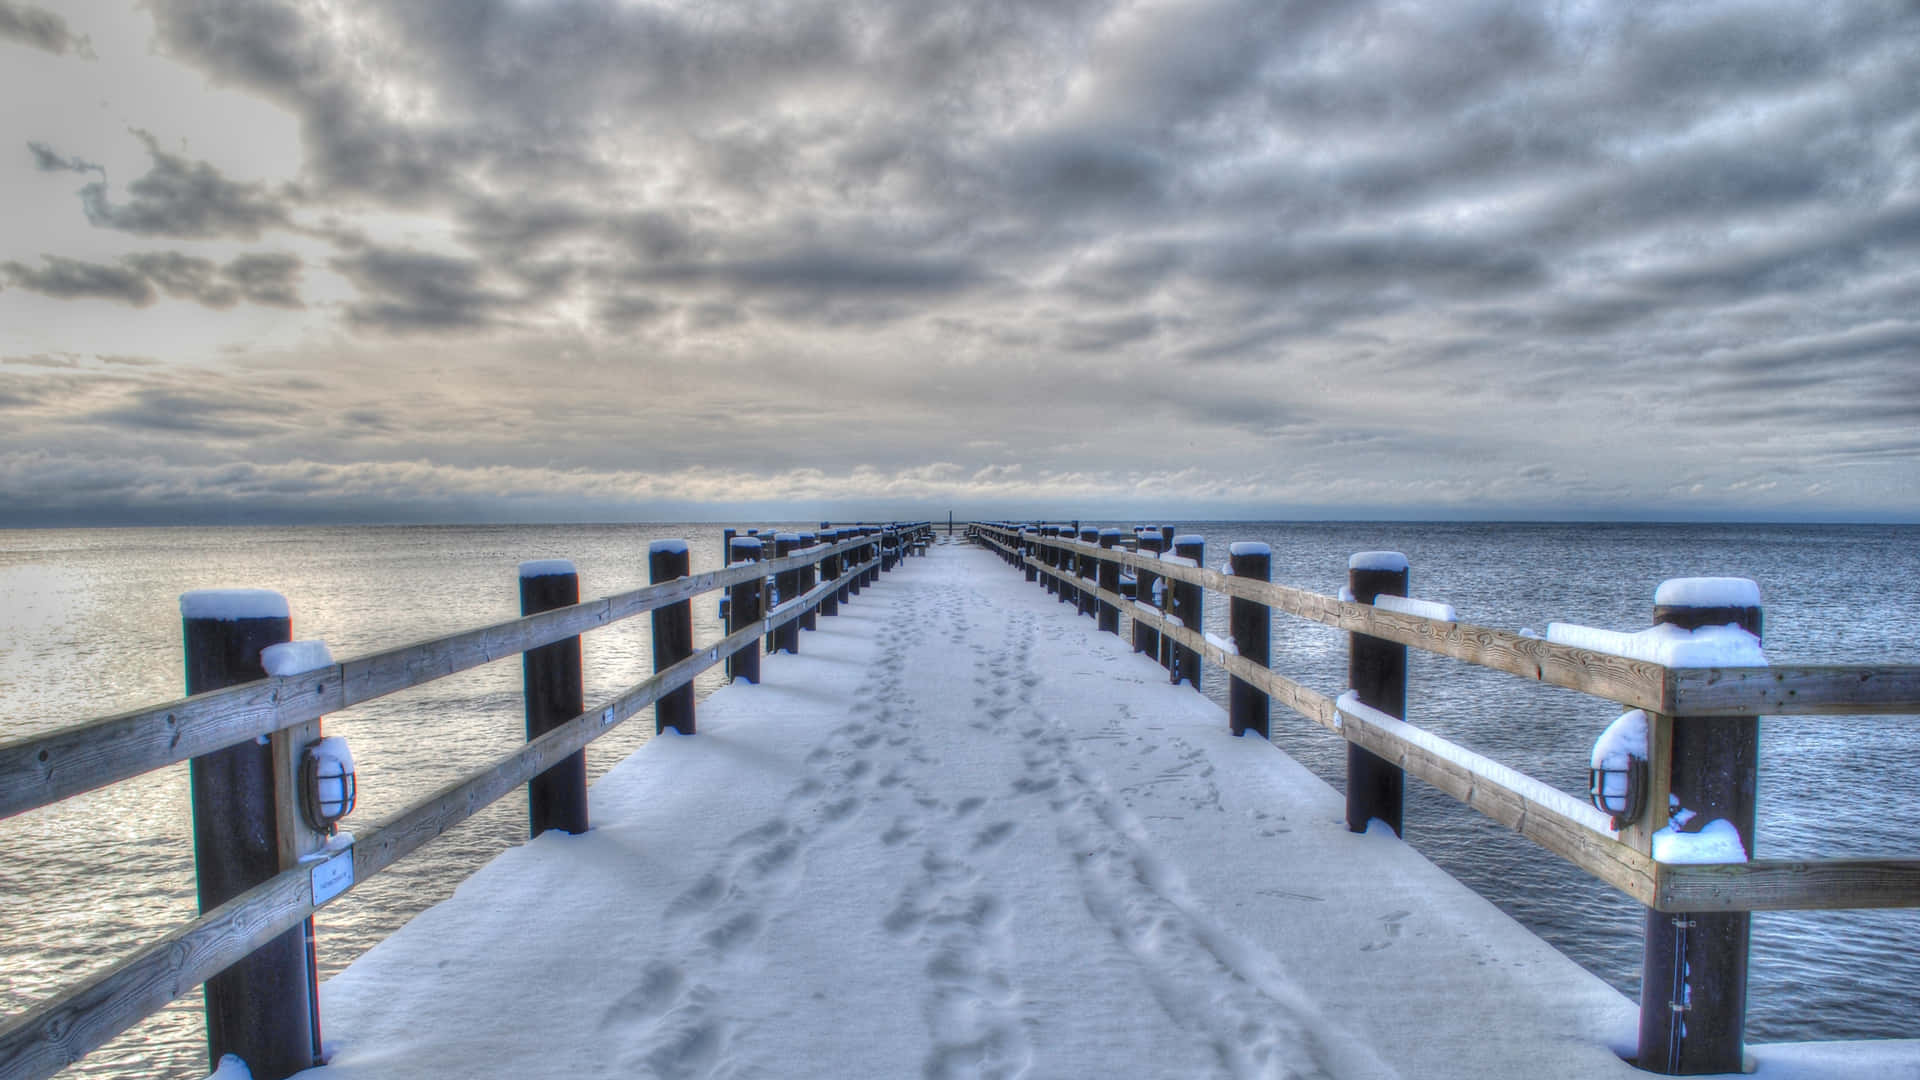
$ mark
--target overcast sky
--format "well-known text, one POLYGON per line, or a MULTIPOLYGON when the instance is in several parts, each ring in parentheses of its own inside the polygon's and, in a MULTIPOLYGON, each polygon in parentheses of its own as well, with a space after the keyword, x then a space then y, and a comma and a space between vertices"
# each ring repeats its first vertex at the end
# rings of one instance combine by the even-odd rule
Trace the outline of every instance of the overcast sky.
POLYGON ((1920 8, 1910 2, 1371 3, 1354 0, 635 1, 631 0, 0 0, 0 526, 80 522, 334 520, 596 520, 795 516, 1347 517, 1920 519, 1920 8))

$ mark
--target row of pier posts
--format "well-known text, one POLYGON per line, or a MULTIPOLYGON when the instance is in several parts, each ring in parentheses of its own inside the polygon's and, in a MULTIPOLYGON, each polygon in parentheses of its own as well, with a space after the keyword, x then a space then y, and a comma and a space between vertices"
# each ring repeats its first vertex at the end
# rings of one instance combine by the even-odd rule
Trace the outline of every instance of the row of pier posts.
MULTIPOLYGON (((1637 1067, 1670 1076, 1742 1072, 1751 914, 1747 912, 1677 913, 1646 910, 1637 1067)), ((1697 825, 1721 819, 1733 823, 1750 858, 1755 850, 1758 742, 1758 717, 1674 717, 1671 722, 1670 789, 1676 804, 1693 811, 1697 825)), ((1041 547, 1038 540, 1073 539, 1111 550, 1125 534, 1121 529, 1095 529, 1076 522, 1066 525, 999 525, 1019 535, 1009 562, 1025 566, 1027 581, 1035 581, 1082 614, 1095 614, 1093 600, 1066 582, 1036 572, 1028 559, 1118 594, 1119 565, 1087 552, 1041 547)), ((1397 765, 1351 742, 1347 743, 1346 818, 1349 831, 1364 832, 1377 821, 1403 834, 1406 772, 1397 765)), ((1349 633, 1348 686, 1363 704, 1405 720, 1407 700, 1407 646, 1368 635, 1349 633)), ((1410 564, 1399 552, 1359 552, 1349 559, 1347 588, 1353 603, 1372 605, 1379 596, 1409 596, 1410 564)), ((1160 609, 1197 634, 1203 632, 1202 588, 1138 569, 1134 600, 1160 609)), ((1233 596, 1228 614, 1231 640, 1239 656, 1263 667, 1271 665, 1271 608, 1256 601, 1233 596)), ((1705 607, 1655 604, 1652 622, 1688 629, 1733 623, 1759 638, 1763 611, 1757 607, 1705 607)), ((1155 657, 1174 682, 1200 687, 1200 656, 1135 619, 1133 651, 1155 657)), ((1268 695, 1238 677, 1229 677, 1229 716, 1232 733, 1270 736, 1268 695)), ((1151 556, 1166 552, 1204 566, 1204 538, 1157 526, 1134 529, 1134 550, 1151 556)), ((1272 553, 1265 543, 1232 544, 1229 565, 1234 577, 1270 581, 1272 553)), ((1098 629, 1118 634, 1117 609, 1103 603, 1098 610, 1098 629)))
MULTIPOLYGON (((300 753, 321 735, 316 720, 258 742, 251 740, 192 759, 189 766, 197 891, 203 914, 292 867, 326 840, 292 812, 300 753)), ((210 1067, 228 1053, 243 1059, 257 1080, 278 1080, 322 1063, 313 922, 310 918, 205 982, 210 1067)), ((263 651, 291 640, 291 621, 284 597, 250 589, 245 597, 216 607, 182 603, 186 692, 194 695, 264 678, 263 651)), ((817 628, 817 615, 837 615, 841 604, 913 551, 923 551, 931 525, 832 527, 824 524, 818 533, 771 535, 775 556, 862 536, 871 542, 815 566, 778 574, 774 586, 779 597, 803 596, 823 580, 842 582, 799 619, 775 630, 772 648, 798 652, 799 631, 817 628), (883 564, 852 575, 846 568, 876 559, 883 564)), ((523 700, 527 740, 535 739, 585 712, 581 641, 577 635, 523 652, 523 700)), ((585 750, 555 764, 528 783, 529 834, 533 837, 551 829, 580 834, 589 828, 585 750)), ((563 559, 522 563, 519 577, 520 613, 532 615, 580 603, 579 574, 563 559)), ((683 600, 651 611, 653 667, 656 675, 694 654, 691 601, 683 600)), ((652 542, 648 553, 649 582, 661 585, 690 575, 689 549, 684 539, 652 542)), ((656 702, 656 732, 695 733, 694 689, 685 685, 656 702)), ((756 579, 731 587, 727 601, 729 631, 762 618, 767 582, 756 579)), ((760 561, 765 551, 761 535, 724 536, 728 562, 760 561)), ((759 642, 734 654, 726 663, 729 676, 759 681, 759 642)))

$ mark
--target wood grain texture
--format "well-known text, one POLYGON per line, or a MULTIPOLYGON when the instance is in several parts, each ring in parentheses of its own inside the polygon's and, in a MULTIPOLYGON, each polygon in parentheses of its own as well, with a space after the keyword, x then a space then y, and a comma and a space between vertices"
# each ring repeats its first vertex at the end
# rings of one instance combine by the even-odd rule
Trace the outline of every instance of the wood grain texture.
POLYGON ((344 709, 349 706, 505 658, 713 590, 819 560, 861 546, 849 541, 781 559, 706 573, 352 659, 304 675, 265 679, 83 723, 0 745, 0 819, 344 709))
MULTIPOLYGON (((0 1076, 10 1080, 50 1076, 313 914, 310 868, 294 868, 280 874, 0 1026, 0 1076)), ((775 627, 796 620, 834 587, 830 581, 776 609, 768 617, 695 651, 691 656, 400 811, 358 835, 352 849, 355 886, 511 792, 667 694, 691 683, 697 676, 775 627)), ((876 558, 855 571, 879 565, 876 558)))
POLYGON ((1499 823, 1515 831, 1644 904, 1652 905, 1655 895, 1654 865, 1650 857, 1617 840, 1609 828, 1606 815, 1584 802, 1517 771, 1402 721, 1342 711, 1342 735, 1499 823))
MULTIPOLYGON (((1388 722, 1338 711, 1333 699, 1285 678, 1207 641, 1204 635, 1155 616, 1150 610, 1129 604, 1122 609, 1202 654, 1205 659, 1267 692, 1272 699, 1338 733, 1562 857, 1606 883, 1651 906, 1655 896, 1654 865, 1651 858, 1614 838, 1604 814, 1574 797, 1402 721, 1388 722)), ((1041 563, 1040 572, 1052 573, 1041 563)))
POLYGON ((1657 910, 1694 912, 1784 910, 1812 910, 1920 907, 1920 859, 1893 859, 1764 860, 1741 864, 1695 866, 1659 865, 1657 910))
POLYGON ((1776 665, 1757 668, 1710 668, 1674 669, 1670 674, 1673 714, 1691 716, 1749 715, 1787 716, 1794 715, 1920 714, 1920 665, 1776 665))
POLYGON ((1661 665, 1570 647, 1470 623, 1440 621, 1344 601, 1284 585, 1225 575, 1203 568, 1185 567, 1118 550, 1102 553, 1098 548, 1075 541, 1041 539, 1041 545, 1108 558, 1172 579, 1198 584, 1211 591, 1248 600, 1340 630, 1364 634, 1533 680, 1580 691, 1639 708, 1662 710, 1668 703, 1669 670, 1661 665))
POLYGON ((54 1074, 303 920, 312 912, 310 878, 305 870, 285 871, 170 933, 145 948, 0 1025, 0 1075, 11 1080, 37 1080, 54 1074))

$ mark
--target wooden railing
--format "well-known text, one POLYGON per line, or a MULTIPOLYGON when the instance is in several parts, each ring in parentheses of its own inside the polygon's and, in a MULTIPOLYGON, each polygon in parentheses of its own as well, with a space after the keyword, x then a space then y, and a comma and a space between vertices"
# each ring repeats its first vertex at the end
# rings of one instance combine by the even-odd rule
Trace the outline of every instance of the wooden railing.
MULTIPOLYGON (((923 522, 824 531, 813 544, 784 557, 734 565, 345 661, 297 675, 262 678, 0 745, 0 817, 7 817, 163 767, 271 736, 278 756, 286 733, 302 731, 329 713, 501 659, 528 653, 639 614, 667 610, 718 589, 759 589, 793 572, 817 571, 820 581, 803 592, 790 591, 770 610, 737 606, 725 637, 694 648, 687 628, 680 656, 662 651, 657 624, 654 675, 533 737, 519 748, 365 829, 344 849, 292 853, 276 874, 0 1025, 0 1079, 50 1077, 131 1026, 295 928, 345 892, 522 785, 528 785, 620 723, 692 683, 699 674, 737 655, 757 655, 762 637, 825 610, 894 564, 932 529, 923 522)), ((296 784, 282 784, 270 831, 298 818, 296 784)), ((264 1069, 251 1060, 257 1080, 294 1072, 264 1069)), ((691 699, 681 731, 691 731, 691 699)), ((678 573, 687 573, 683 548, 678 573)))
MULTIPOLYGON (((1920 713, 1920 665, 1673 667, 1462 622, 1445 621, 1344 600, 1123 547, 1107 535, 1097 543, 1009 523, 972 523, 969 534, 1053 589, 1116 614, 1123 612, 1167 642, 1224 669, 1233 681, 1265 695, 1394 767, 1425 781, 1623 892, 1649 909, 1650 946, 1655 926, 1693 927, 1717 914, 1767 910, 1920 907, 1920 858, 1755 860, 1705 865, 1671 865, 1653 859, 1654 834, 1667 826, 1676 727, 1731 718, 1920 713), (1134 570, 1143 584, 1156 577, 1258 606, 1254 624, 1265 627, 1269 609, 1349 632, 1356 648, 1366 641, 1395 643, 1645 710, 1648 719, 1647 812, 1615 830, 1610 813, 1375 708, 1356 707, 1301 684, 1209 637, 1194 619, 1175 617, 1166 604, 1126 595, 1115 585, 1122 567, 1134 570)), ((1710 1011, 1695 985, 1692 1002, 1670 1004, 1643 993, 1641 1066, 1656 1071, 1724 1071, 1681 1060, 1678 1047, 1648 1046, 1650 1028, 1674 1024, 1669 1007, 1710 1011)), ((1740 1069, 1739 1017, 1745 1015, 1745 923, 1741 923, 1738 946, 1732 1045, 1708 1048, 1740 1069)), ((1354 778, 1349 774, 1349 827, 1364 828, 1370 818, 1353 811, 1354 778)), ((1099 628, 1118 633, 1117 621, 1102 620, 1099 628)))

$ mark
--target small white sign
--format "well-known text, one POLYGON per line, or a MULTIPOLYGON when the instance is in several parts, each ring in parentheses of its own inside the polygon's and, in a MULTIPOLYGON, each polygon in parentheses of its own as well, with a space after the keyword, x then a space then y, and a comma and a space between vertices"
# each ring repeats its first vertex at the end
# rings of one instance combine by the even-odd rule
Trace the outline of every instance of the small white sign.
POLYGON ((311 872, 312 904, 317 907, 342 894, 354 884, 353 852, 350 848, 314 866, 311 872))

